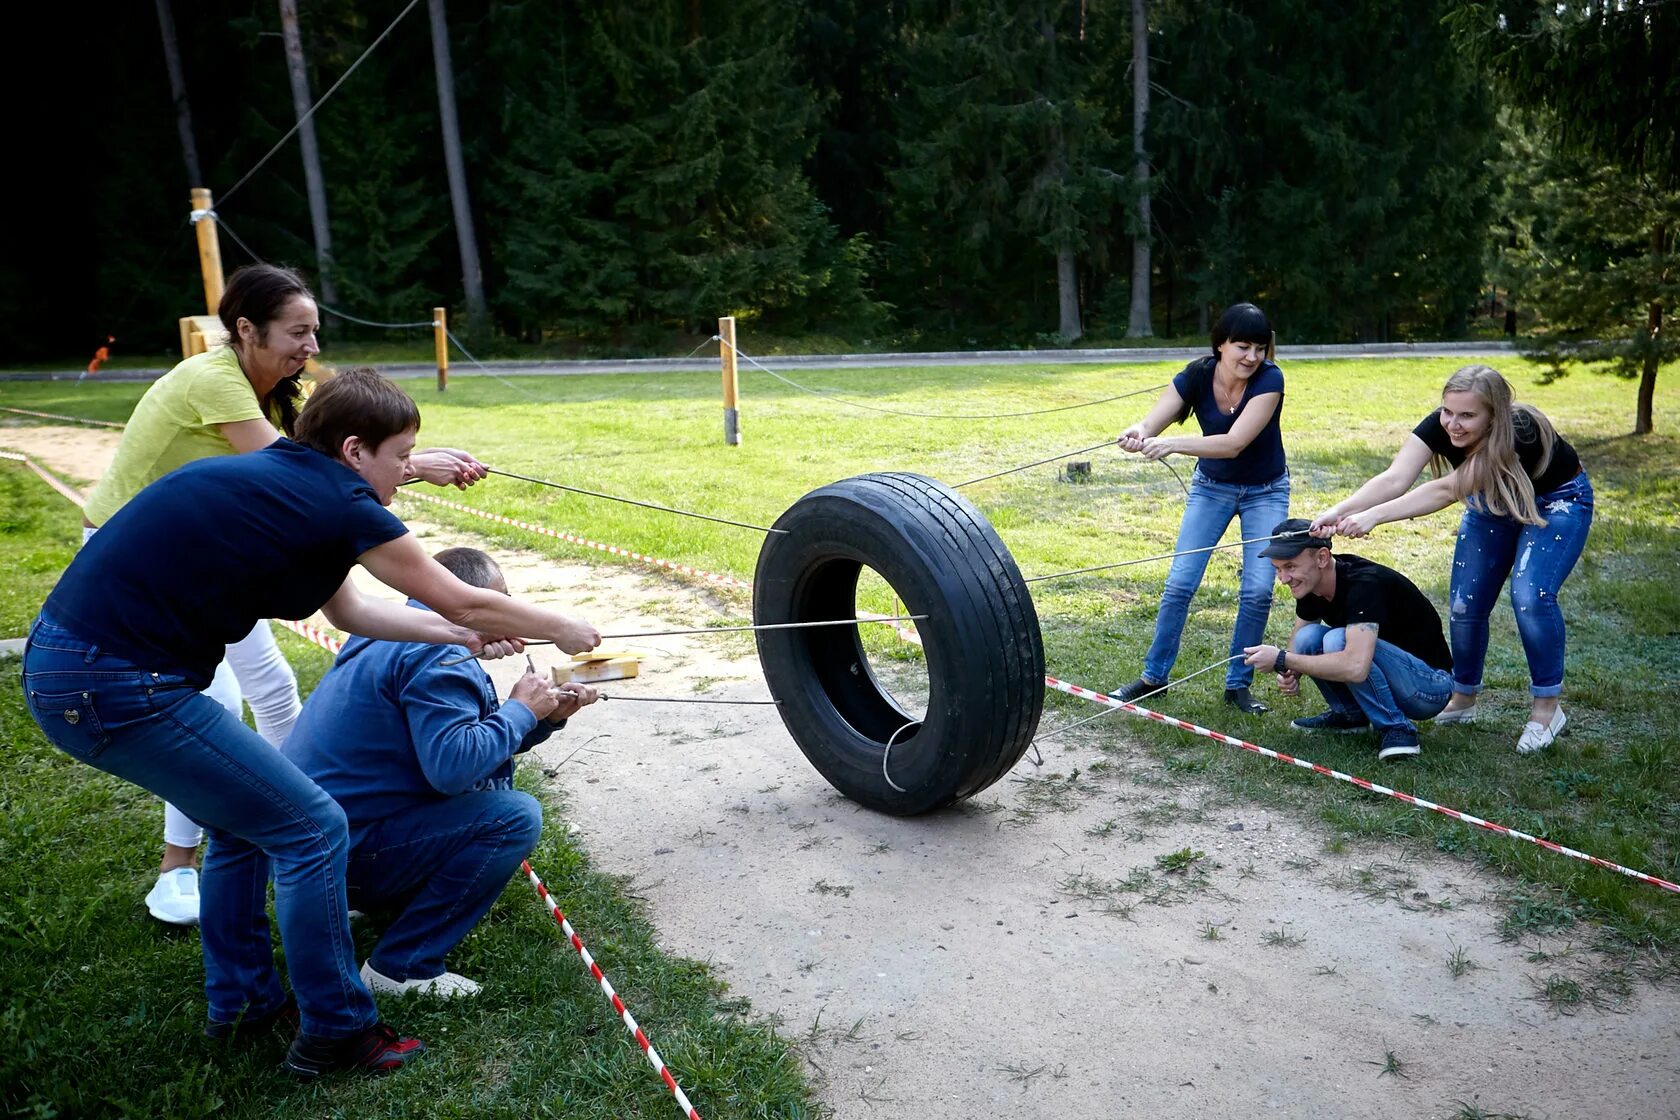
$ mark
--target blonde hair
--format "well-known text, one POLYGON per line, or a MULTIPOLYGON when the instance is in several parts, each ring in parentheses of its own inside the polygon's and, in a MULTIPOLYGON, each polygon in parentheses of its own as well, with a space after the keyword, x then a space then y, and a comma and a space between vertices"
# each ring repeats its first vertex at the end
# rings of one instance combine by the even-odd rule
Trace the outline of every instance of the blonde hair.
MULTIPOLYGON (((1550 463, 1556 438, 1555 430, 1543 413, 1529 405, 1513 401, 1510 386, 1498 372, 1489 366, 1473 363, 1454 372, 1442 388, 1442 396, 1456 391, 1474 394, 1491 413, 1483 439, 1469 449, 1455 476, 1455 497, 1468 502, 1471 498, 1487 513, 1511 518, 1529 525, 1543 526, 1531 478, 1521 465, 1516 450, 1518 424, 1533 425, 1541 450, 1535 474, 1542 474, 1550 463)), ((1438 471, 1448 467, 1439 455, 1435 456, 1438 471)))

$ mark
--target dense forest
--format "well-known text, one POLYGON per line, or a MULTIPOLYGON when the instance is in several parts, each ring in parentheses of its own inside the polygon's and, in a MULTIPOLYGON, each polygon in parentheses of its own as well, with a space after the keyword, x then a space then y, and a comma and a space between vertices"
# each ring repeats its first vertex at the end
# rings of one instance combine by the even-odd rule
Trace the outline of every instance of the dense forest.
MULTIPOLYGON (((1654 192, 1601 262, 1673 254, 1673 179, 1645 158, 1672 128, 1675 8, 1634 4, 1583 4, 1581 20, 1621 18, 1622 48, 1654 57, 1647 108, 1639 89, 1609 116, 1644 121, 1631 160, 1552 127, 1574 109, 1524 94, 1549 81, 1603 82, 1545 64, 1569 57, 1556 16, 1571 5, 1392 0, 1329 4, 1303 0, 647 0, 636 4, 563 0, 162 0, 97 7, 65 52, 25 50, 32 105, 19 133, 26 162, 46 165, 52 216, 17 218, 0 274, 0 306, 16 358, 83 356, 111 333, 125 350, 168 351, 177 315, 200 310, 187 189, 212 189, 229 268, 254 255, 302 267, 337 306, 367 319, 405 321, 445 304, 478 336, 652 353, 732 312, 766 333, 828 335, 860 346, 1037 345, 1196 334, 1219 307, 1245 297, 1264 304, 1290 342, 1438 338, 1506 328, 1507 304, 1545 287, 1536 247, 1582 199, 1541 197, 1560 176, 1579 193, 1598 171, 1654 192), (319 172, 312 195, 299 136, 248 175, 329 88, 309 123, 319 172), (1553 52, 1525 70, 1493 40, 1514 30, 1553 52), (461 175, 451 188, 446 141, 458 136, 461 175)), ((1607 314, 1648 319, 1647 297, 1635 290, 1607 314)))

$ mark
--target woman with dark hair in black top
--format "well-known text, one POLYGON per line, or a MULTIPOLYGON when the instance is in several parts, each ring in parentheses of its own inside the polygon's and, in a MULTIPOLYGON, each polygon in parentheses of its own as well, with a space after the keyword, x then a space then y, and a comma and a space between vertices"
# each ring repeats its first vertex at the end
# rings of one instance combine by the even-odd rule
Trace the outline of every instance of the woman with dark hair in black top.
POLYGON ((1594 491, 1577 455, 1538 409, 1513 401, 1509 385, 1498 372, 1484 365, 1469 365, 1455 372, 1444 386, 1440 407, 1413 429, 1390 467, 1315 519, 1312 532, 1357 537, 1384 523, 1431 514, 1459 500, 1464 503, 1451 577, 1450 629, 1454 664, 1454 696, 1436 723, 1470 722, 1481 687, 1492 608, 1509 575, 1512 605, 1531 675, 1532 711, 1516 746, 1521 754, 1533 753, 1549 747, 1568 719, 1559 702, 1564 669, 1565 623, 1557 596, 1584 549, 1594 510, 1594 491), (1409 488, 1433 458, 1439 477, 1414 489, 1409 488))
POLYGON ((1238 604, 1225 683, 1225 701, 1249 715, 1268 710, 1250 696, 1253 668, 1242 662, 1242 650, 1261 642, 1272 601, 1272 567, 1259 554, 1270 528, 1288 515, 1289 480, 1280 429, 1284 392, 1284 375, 1273 360, 1273 331, 1264 313, 1252 303, 1239 303, 1225 310, 1211 331, 1212 355, 1191 361, 1164 391, 1147 416, 1120 435, 1118 445, 1154 461, 1176 453, 1198 458, 1172 562, 1162 593, 1154 635, 1138 678, 1110 693, 1129 702, 1163 687, 1176 660, 1190 602, 1202 580, 1213 547, 1234 520, 1239 518, 1243 537, 1254 542, 1245 546, 1238 604), (1182 422, 1195 415, 1201 435, 1161 436, 1170 424, 1182 422))

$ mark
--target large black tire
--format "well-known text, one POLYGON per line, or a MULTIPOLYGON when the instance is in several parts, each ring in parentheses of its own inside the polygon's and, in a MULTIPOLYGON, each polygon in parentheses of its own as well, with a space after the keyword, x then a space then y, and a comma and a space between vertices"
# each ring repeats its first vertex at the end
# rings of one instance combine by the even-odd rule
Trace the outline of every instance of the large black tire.
POLYGON ((810 762, 836 789, 869 808, 895 815, 920 814, 971 796, 1003 777, 1029 746, 1043 707, 1044 658, 1037 614, 1018 567, 992 527, 972 504, 936 480, 908 473, 878 473, 842 480, 803 496, 780 517, 759 554, 754 585, 754 621, 761 624, 853 618, 859 569, 866 564, 891 583, 909 614, 929 616, 915 624, 924 644, 929 682, 928 711, 919 726, 884 690, 871 672, 856 626, 757 632, 757 645, 766 680, 788 730, 810 762), (888 774, 882 769, 889 742, 888 774))

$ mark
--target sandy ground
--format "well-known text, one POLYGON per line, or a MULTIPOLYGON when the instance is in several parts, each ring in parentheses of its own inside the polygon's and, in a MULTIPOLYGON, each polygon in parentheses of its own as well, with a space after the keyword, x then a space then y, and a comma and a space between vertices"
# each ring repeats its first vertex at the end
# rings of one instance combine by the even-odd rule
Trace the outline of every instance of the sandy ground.
MULTIPOLYGON (((1236 804, 1129 751, 1124 715, 1082 740, 1048 742, 1042 768, 1024 760, 1010 777, 961 808, 910 821, 878 816, 842 799, 806 762, 771 708, 624 702, 629 695, 764 699, 766 690, 748 644, 736 639, 671 637, 629 643, 648 655, 642 679, 603 686, 621 698, 586 711, 539 753, 598 867, 627 877, 671 952, 703 959, 800 1047, 825 1102, 839 1118, 1016 1116, 1453 1117, 1464 1107, 1548 1119, 1680 1117, 1680 992, 1635 981, 1624 998, 1560 1015, 1542 995, 1553 975, 1587 982, 1615 963, 1563 938, 1503 942, 1498 935, 1497 880, 1444 856, 1408 857, 1391 845, 1327 855, 1325 830, 1291 814, 1236 804), (1156 860, 1187 849, 1202 854, 1176 873, 1156 860), (1456 953, 1475 965, 1455 979, 1448 963, 1456 953)), ((622 566, 595 567, 500 550, 513 592, 581 612, 607 631, 675 628, 716 617, 721 605, 711 594, 622 566)), ((0 431, 0 442, 83 479, 98 471, 110 433, 38 428, 0 431)), ((471 541, 411 519, 431 547, 471 541)), ((601 960, 621 990, 634 993, 636 980, 601 960)), ((492 669, 505 685, 522 666, 511 660, 492 669)), ((641 1020, 657 1046, 660 1023, 641 1020)), ((727 1115, 701 1098, 702 1115, 727 1115)))

